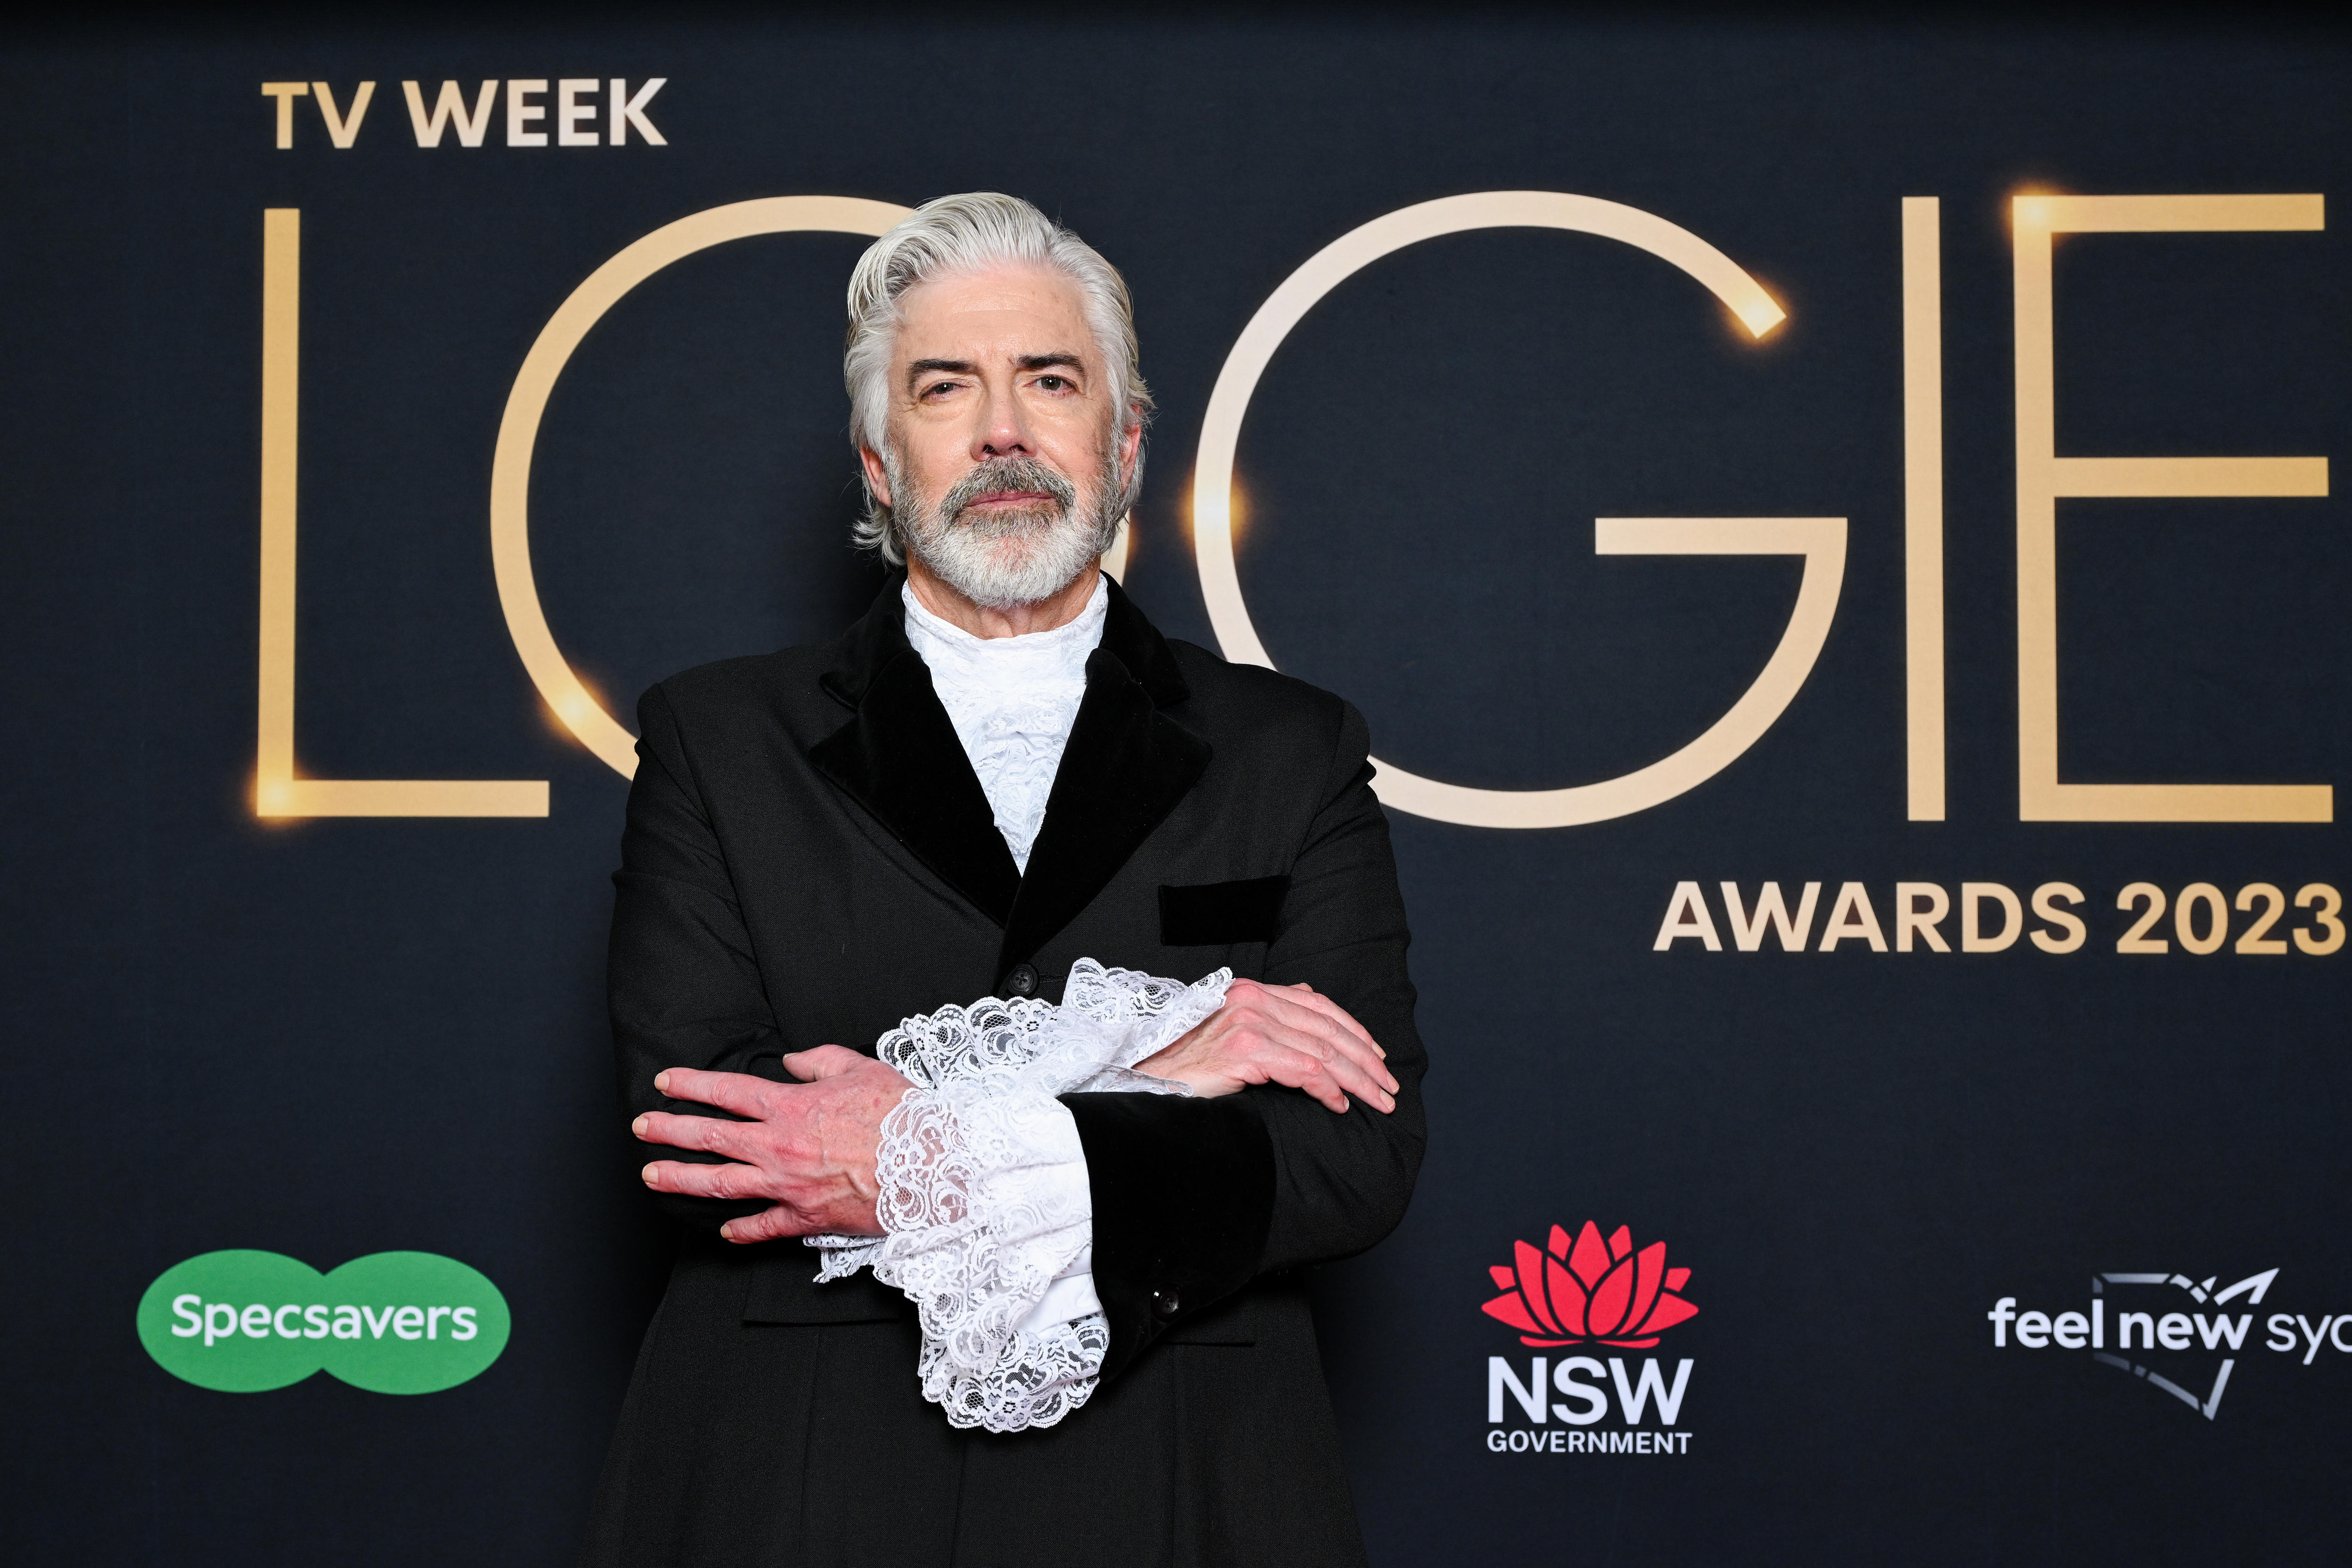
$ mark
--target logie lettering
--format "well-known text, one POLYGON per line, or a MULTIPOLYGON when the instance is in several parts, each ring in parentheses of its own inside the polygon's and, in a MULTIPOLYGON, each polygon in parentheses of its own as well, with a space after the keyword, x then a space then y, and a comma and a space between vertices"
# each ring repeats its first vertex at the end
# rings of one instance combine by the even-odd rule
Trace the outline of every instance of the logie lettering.
MULTIPOLYGON (((2065 784, 2057 778, 2055 502, 2061 496, 2326 496, 2326 458, 2067 458, 2055 455, 2050 249, 2055 233, 2321 229, 2319 195, 2025 196, 2015 199, 2020 820, 2331 822, 2331 785, 2065 784)), ((1233 553, 1233 459, 1252 392, 1286 334, 1337 284, 1385 255, 1428 237, 1496 226, 1545 227, 1603 237, 1653 254, 1701 283, 1759 339, 1786 315, 1747 271, 1696 235, 1636 207, 1559 192, 1485 192, 1417 204, 1364 224, 1311 257, 1258 309, 1228 354, 1204 415, 1193 486, 1195 564, 1214 631, 1227 658, 1272 667, 1242 595, 1233 553)), ((1643 769, 1593 784, 1528 792, 1469 788, 1380 763, 1374 787, 1389 805, 1436 820, 1502 829, 1577 826, 1617 818, 1671 800, 1725 769, 1771 729, 1808 678, 1825 643, 1843 589, 1848 524, 1843 517, 1599 518, 1594 548, 1601 555, 1795 554, 1806 564, 1780 642, 1746 692, 1693 742, 1643 769)), ((530 457, 553 384, 591 327, 635 285, 683 257, 730 239, 806 229, 879 236, 908 209, 852 197, 781 196, 734 203, 682 217, 623 247, 575 289, 544 326, 512 384, 498 438, 488 505, 493 558, 503 617, 526 669, 558 721, 588 750, 625 777, 635 773, 635 738, 578 679, 550 632, 532 579, 527 513, 530 457)), ((299 211, 274 208, 265 216, 261 643, 257 809, 261 816, 544 816, 548 786, 541 781, 323 781, 296 777, 293 752, 295 489, 299 211)), ((1902 201, 1906 462, 1906 717, 1911 820, 1945 817, 1941 321, 1937 198, 1902 201)), ((604 131, 594 131, 596 79, 537 79, 484 80, 472 96, 446 80, 428 112, 420 83, 402 83, 418 146, 483 146, 503 84, 507 144, 579 146, 665 142, 644 111, 666 78, 610 80, 604 131)), ((315 100, 336 147, 353 145, 373 97, 373 81, 339 100, 325 83, 270 82, 280 148, 292 146, 295 99, 315 100)), ((1126 558, 1124 532, 1108 563, 1116 574, 1126 558)))

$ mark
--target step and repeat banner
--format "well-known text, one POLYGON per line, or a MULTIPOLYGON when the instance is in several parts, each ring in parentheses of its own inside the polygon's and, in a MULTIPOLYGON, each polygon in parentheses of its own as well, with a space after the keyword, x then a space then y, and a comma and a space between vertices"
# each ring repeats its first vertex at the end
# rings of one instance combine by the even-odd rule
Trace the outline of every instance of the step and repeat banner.
POLYGON ((2351 541, 2336 461, 2352 422, 2351 52, 2338 35, 2181 25, 1595 23, 1430 15, 1366 21, 682 20, 671 25, 180 26, 24 42, 6 53, 5 423, 11 715, 7 1052, 31 1190, 10 1228, 5 1490, 16 1562, 566 1563, 672 1243, 642 1198, 608 1064, 602 952, 638 691, 692 663, 834 636, 872 596, 838 369, 845 279, 868 238, 934 195, 995 188, 1034 199, 1126 270, 1160 415, 1118 574, 1166 632, 1342 692, 1369 715, 1413 926, 1433 1134, 1417 1200, 1397 1235, 1315 1280, 1325 1353, 1374 1562, 2291 1563, 2352 1554, 2352 1079, 2347 1069, 2351 541))

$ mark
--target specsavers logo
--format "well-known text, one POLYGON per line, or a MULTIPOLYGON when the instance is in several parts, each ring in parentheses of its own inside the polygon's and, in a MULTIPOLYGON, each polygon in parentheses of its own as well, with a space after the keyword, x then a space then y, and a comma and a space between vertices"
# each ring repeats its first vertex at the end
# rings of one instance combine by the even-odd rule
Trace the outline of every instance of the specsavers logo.
POLYGON ((430 1394, 467 1382, 488 1367, 506 1347, 511 1321, 504 1298, 485 1276, 457 1260, 423 1252, 384 1252, 357 1258, 324 1275, 299 1260, 267 1251, 231 1249, 203 1254, 167 1269, 144 1293, 136 1313, 138 1337, 158 1365, 184 1381, 219 1392, 259 1392, 295 1384, 323 1369, 351 1385, 384 1394, 430 1394))

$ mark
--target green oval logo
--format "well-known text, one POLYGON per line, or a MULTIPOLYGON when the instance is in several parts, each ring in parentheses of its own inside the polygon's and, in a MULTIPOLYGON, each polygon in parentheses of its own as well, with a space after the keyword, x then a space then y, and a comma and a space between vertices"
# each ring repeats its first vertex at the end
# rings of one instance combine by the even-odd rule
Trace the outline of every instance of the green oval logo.
POLYGON ((143 1294, 135 1318, 140 1340, 159 1366, 187 1382, 221 1392, 259 1392, 296 1383, 322 1369, 352 1385, 384 1394, 425 1394, 453 1387, 479 1374, 499 1356, 509 1340, 511 1316, 501 1294, 484 1275, 454 1259, 418 1251, 384 1252, 353 1259, 324 1276, 298 1260, 270 1252, 233 1248, 202 1255, 168 1268, 143 1294))

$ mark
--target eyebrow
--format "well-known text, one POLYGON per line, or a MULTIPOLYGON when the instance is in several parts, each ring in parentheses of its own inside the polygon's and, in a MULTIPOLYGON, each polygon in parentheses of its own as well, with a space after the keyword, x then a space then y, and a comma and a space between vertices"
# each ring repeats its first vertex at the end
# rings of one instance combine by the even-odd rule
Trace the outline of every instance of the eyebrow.
POLYGON ((909 386, 923 374, 935 372, 961 374, 977 374, 977 367, 970 362, 942 359, 923 359, 913 362, 908 367, 908 379, 909 386))

